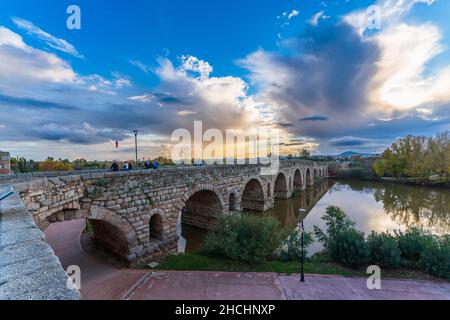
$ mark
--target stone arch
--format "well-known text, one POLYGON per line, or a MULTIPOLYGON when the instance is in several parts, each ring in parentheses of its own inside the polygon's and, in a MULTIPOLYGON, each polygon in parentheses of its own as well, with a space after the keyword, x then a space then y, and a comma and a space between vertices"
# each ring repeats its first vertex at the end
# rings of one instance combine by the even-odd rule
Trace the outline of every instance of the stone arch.
POLYGON ((309 168, 307 168, 305 175, 305 179, 307 187, 308 186, 312 186, 313 184, 313 180, 311 174, 311 169, 309 168))
POLYGON ((182 197, 177 201, 176 207, 180 210, 182 210, 189 198, 193 196, 196 193, 202 191, 210 191, 214 193, 217 197, 220 202, 221 210, 223 212, 227 211, 226 208, 225 202, 219 189, 212 185, 208 184, 201 184, 195 186, 184 193, 182 197))
POLYGON ((241 201, 241 205, 243 210, 249 210, 264 211, 264 207, 265 201, 263 185, 260 179, 256 177, 253 177, 246 181, 242 189, 241 201))
POLYGON ((313 171, 313 179, 316 180, 318 179, 318 172, 316 168, 314 168, 313 171))
POLYGON ((129 222, 116 213, 105 208, 97 206, 91 206, 89 214, 87 218, 90 222, 93 228, 93 241, 106 249, 123 261, 129 264, 130 260, 130 256, 133 254, 133 250, 138 244, 138 238, 135 231, 129 222))
POLYGON ((143 217, 143 231, 145 238, 149 240, 147 241, 163 240, 167 238, 167 233, 166 235, 165 227, 168 222, 167 221, 168 216, 166 211, 161 208, 154 208, 148 213, 143 217), (152 235, 156 233, 157 237, 152 235), (158 217, 161 217, 160 221, 158 217), (156 217, 153 221, 151 220, 156 217), (152 225, 153 227, 153 233, 152 230, 152 225))
POLYGON ((213 228, 219 214, 228 211, 220 192, 215 187, 208 185, 201 185, 195 187, 187 192, 186 192, 181 201, 183 205, 180 210, 181 223, 193 226, 199 228, 209 230, 213 228))
POLYGON ((268 198, 271 197, 271 186, 270 181, 267 185, 267 196, 268 198))
POLYGON ((161 215, 159 214, 153 214, 150 219, 149 224, 149 235, 150 241, 155 239, 156 240, 163 240, 163 219, 161 215))
POLYGON ((288 197, 288 188, 289 190, 287 177, 285 173, 280 171, 276 176, 274 183, 274 197, 280 199, 287 199, 288 197))
POLYGON ((302 175, 300 169, 297 168, 294 173, 294 178, 293 180, 294 186, 300 189, 303 187, 303 182, 302 175))

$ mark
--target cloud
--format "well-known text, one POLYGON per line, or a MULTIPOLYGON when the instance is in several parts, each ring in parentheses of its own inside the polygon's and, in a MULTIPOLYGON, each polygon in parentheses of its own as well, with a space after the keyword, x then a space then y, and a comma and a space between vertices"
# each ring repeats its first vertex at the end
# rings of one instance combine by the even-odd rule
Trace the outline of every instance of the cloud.
POLYGON ((305 34, 284 44, 286 49, 290 51, 290 55, 274 52, 268 52, 261 49, 238 61, 240 65, 249 71, 248 76, 251 84, 256 90, 255 96, 256 100, 269 106, 277 122, 289 122, 293 119, 304 119, 301 124, 288 130, 295 135, 318 137, 329 136, 340 130, 346 130, 351 126, 360 126, 365 120, 364 110, 369 104, 368 88, 371 80, 376 72, 375 62, 378 58, 379 50, 375 44, 365 41, 354 31, 352 27, 344 23, 339 23, 332 25, 322 25, 308 28, 305 34), (327 115, 328 121, 316 121, 321 119, 310 115, 315 115, 327 115), (349 122, 349 115, 355 120, 349 122))
POLYGON ((319 115, 311 115, 313 116, 308 116, 300 119, 300 121, 328 121, 329 119, 328 117, 319 115))
POLYGON ((143 94, 145 95, 141 95, 128 97, 129 100, 143 102, 149 102, 153 97, 153 95, 151 94, 143 94))
POLYGON ((180 67, 180 70, 187 71, 192 71, 199 74, 201 79, 206 79, 210 76, 209 75, 213 70, 213 69, 208 62, 199 59, 193 56, 182 56, 181 59, 182 63, 180 67))
POLYGON ((295 10, 293 10, 289 13, 287 17, 289 20, 298 15, 299 13, 299 11, 294 9, 295 10))
POLYGON ((30 36, 33 36, 42 41, 52 48, 63 52, 78 58, 84 59, 84 56, 80 54, 74 46, 63 39, 60 39, 44 31, 35 25, 31 22, 20 18, 14 17, 12 20, 15 24, 19 28, 26 31, 30 36))
POLYGON ((8 87, 13 88, 17 86, 24 86, 29 83, 34 83, 43 81, 51 83, 73 83, 77 81, 77 76, 68 63, 53 54, 37 49, 31 47, 24 43, 21 36, 0 25, 0 61, 3 61, 0 65, 0 88, 5 89, 5 85, 8 83, 8 87))
MULTIPOLYGON (((398 0, 378 3, 385 4, 382 29, 375 32, 366 32, 366 10, 349 13, 336 23, 323 24, 317 23, 325 14, 319 11, 312 20, 312 25, 297 37, 281 41, 281 50, 272 53, 260 48, 237 63, 249 71, 248 76, 255 92, 255 101, 268 106, 276 124, 290 123, 291 119, 300 118, 301 124, 284 128, 293 136, 311 137, 321 144, 320 149, 325 152, 334 148, 328 141, 335 137, 359 137, 366 139, 382 135, 385 142, 411 132, 405 128, 414 128, 418 133, 441 129, 450 123, 448 115, 450 100, 450 66, 443 66, 437 71, 427 70, 427 65, 446 49, 442 43, 442 33, 436 25, 429 23, 406 22, 406 16, 413 6, 420 3, 430 5, 435 1, 398 0), (376 119, 389 119, 389 123, 376 119), (358 22, 364 23, 362 31, 358 22), (325 120, 319 115, 327 115, 325 120), (439 114, 434 113, 439 108, 439 114)), ((366 144, 360 148, 379 148, 380 144, 366 144)))
POLYGON ((181 116, 185 116, 190 115, 198 113, 197 112, 189 110, 180 110, 182 111, 178 111, 177 114, 177 115, 181 116))
POLYGON ((346 136, 348 137, 335 138, 328 141, 329 145, 337 147, 346 147, 361 146, 367 144, 368 142, 372 142, 372 140, 371 139, 359 138, 360 137, 346 136))
MULTIPOLYGON (((285 27, 289 25, 290 24, 290 20, 299 15, 300 13, 298 10, 294 9, 291 12, 285 11, 281 14, 277 16, 277 20, 281 21, 280 22, 281 27, 285 27)), ((281 36, 279 35, 278 35, 279 37, 281 36)))
POLYGON ((309 21, 309 23, 313 26, 317 26, 319 23, 320 19, 328 19, 329 17, 330 16, 326 16, 324 11, 322 10, 313 15, 313 16, 309 21))
POLYGON ((148 74, 151 70, 151 68, 140 61, 136 60, 130 60, 129 63, 135 66, 141 70, 145 73, 148 74))

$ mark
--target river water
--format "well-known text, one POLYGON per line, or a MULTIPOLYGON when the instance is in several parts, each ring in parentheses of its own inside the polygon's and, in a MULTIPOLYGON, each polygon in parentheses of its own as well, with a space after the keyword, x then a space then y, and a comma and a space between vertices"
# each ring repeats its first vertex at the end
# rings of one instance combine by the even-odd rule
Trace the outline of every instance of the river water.
MULTIPOLYGON (((450 189, 446 188, 424 187, 400 184, 359 181, 333 181, 327 180, 311 188, 301 191, 296 191, 293 197, 287 200, 276 200, 273 208, 261 214, 276 216, 282 227, 291 228, 298 226, 300 219, 304 218, 305 231, 313 231, 314 224, 325 230, 325 224, 321 218, 325 213, 326 208, 331 205, 340 207, 356 224, 356 228, 368 234, 372 231, 380 232, 384 231, 405 230, 409 227, 415 226, 424 228, 435 234, 448 234, 450 230, 450 189), (300 208, 305 209, 300 218, 299 212, 300 208)), ((205 232, 199 229, 183 225, 182 235, 185 240, 186 252, 197 250, 201 247, 205 232)), ((320 243, 315 243, 308 248, 309 255, 322 250, 320 243)))

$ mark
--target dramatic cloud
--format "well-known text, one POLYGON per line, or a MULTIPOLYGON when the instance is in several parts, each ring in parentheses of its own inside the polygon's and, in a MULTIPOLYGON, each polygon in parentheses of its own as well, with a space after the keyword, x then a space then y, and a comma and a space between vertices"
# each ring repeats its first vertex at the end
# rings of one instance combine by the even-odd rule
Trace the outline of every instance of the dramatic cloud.
POLYGON ((336 23, 319 24, 319 20, 325 17, 323 11, 318 12, 310 21, 312 26, 297 38, 284 40, 280 52, 270 52, 260 49, 238 62, 248 70, 250 82, 256 89, 256 100, 269 106, 277 124, 291 123, 291 119, 300 119, 299 125, 290 126, 281 125, 294 136, 306 136, 320 142, 322 151, 328 151, 327 147, 336 146, 328 141, 337 137, 361 137, 359 147, 376 146, 367 139, 377 135, 392 139, 409 130, 400 125, 414 124, 418 132, 442 129, 445 124, 450 122, 448 115, 450 99, 450 66, 444 66, 433 72, 427 71, 427 64, 445 50, 442 42, 442 34, 438 27, 431 23, 406 23, 404 19, 415 4, 433 5, 433 0, 400 0, 396 1, 380 1, 378 5, 382 8, 382 29, 375 32, 367 30, 367 12, 363 10, 349 13, 336 23), (386 126, 393 128, 381 131, 386 126))
POLYGON ((24 30, 31 36, 33 36, 42 41, 52 48, 82 59, 85 57, 79 53, 74 46, 67 42, 66 40, 60 39, 44 31, 38 27, 31 22, 17 17, 12 19, 16 26, 24 30))
MULTIPOLYGON (((293 133, 297 135, 317 137, 322 136, 331 136, 342 130, 346 130, 351 126, 361 126, 358 120, 363 121, 364 115, 363 108, 368 105, 368 90, 370 82, 376 72, 375 62, 378 58, 379 51, 376 45, 371 42, 365 42, 348 24, 340 23, 336 25, 320 25, 314 28, 309 28, 304 37, 289 42, 289 49, 293 51, 293 55, 285 55, 259 50, 240 60, 239 64, 250 71, 249 75, 251 82, 257 89, 257 99, 270 106, 278 122, 284 123, 294 119, 306 119, 312 114, 325 116, 331 123, 318 123, 321 121, 303 121, 292 128, 293 133), (350 123, 347 118, 351 115, 354 120, 350 123)), ((312 118, 308 120, 326 120, 312 118)))

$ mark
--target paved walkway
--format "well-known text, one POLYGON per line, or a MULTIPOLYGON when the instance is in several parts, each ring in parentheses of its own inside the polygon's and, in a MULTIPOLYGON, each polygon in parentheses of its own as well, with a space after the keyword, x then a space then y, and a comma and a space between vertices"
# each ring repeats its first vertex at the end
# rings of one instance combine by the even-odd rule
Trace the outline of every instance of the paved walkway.
POLYGON ((450 283, 414 280, 382 280, 382 290, 367 290, 366 285, 366 279, 336 276, 320 275, 306 275, 306 283, 300 283, 297 276, 280 275, 272 273, 193 272, 176 272, 124 269, 120 269, 106 264, 84 253, 79 242, 79 236, 84 224, 84 220, 75 220, 51 224, 45 232, 48 242, 62 262, 63 267, 72 264, 80 266, 81 270, 82 287, 81 291, 82 299, 150 299, 154 300, 165 299, 185 299, 192 300, 215 299, 219 300, 238 299, 260 300, 269 299, 287 299, 291 300, 322 299, 342 300, 347 299, 443 299, 450 300, 450 283))

